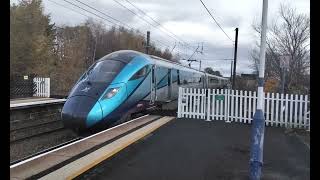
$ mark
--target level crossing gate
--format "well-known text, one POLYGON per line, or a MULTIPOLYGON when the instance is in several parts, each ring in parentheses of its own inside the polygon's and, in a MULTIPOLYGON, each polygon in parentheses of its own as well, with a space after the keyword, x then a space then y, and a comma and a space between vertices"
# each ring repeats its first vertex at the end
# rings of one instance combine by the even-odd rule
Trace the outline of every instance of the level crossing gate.
MULTIPOLYGON (((208 121, 217 120, 221 120, 229 122, 251 123, 256 109, 257 101, 257 96, 256 92, 248 91, 224 89, 207 89, 185 88, 179 87, 178 108, 178 112, 177 114, 178 118, 187 118, 204 119, 208 121)), ((308 95, 269 93, 265 93, 264 100, 265 98, 264 109, 265 121, 267 126, 272 126, 292 128, 301 128, 310 130, 310 120, 309 113, 310 115, 308 95)))

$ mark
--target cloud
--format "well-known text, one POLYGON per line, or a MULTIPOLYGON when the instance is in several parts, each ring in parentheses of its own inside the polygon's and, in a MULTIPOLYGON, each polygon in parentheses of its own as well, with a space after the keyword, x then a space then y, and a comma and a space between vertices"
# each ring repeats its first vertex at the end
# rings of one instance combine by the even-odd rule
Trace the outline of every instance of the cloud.
MULTIPOLYGON (((117 0, 134 12, 139 14, 146 20, 142 20, 114 1, 98 0, 80 0, 130 26, 140 29, 141 33, 146 33, 147 30, 151 31, 151 40, 155 42, 159 47, 172 49, 176 41, 176 36, 172 35, 171 32, 178 36, 178 39, 189 43, 193 46, 188 49, 178 44, 173 52, 186 53, 185 58, 190 56, 196 48, 198 43, 204 42, 204 52, 206 54, 201 56, 196 53, 195 58, 210 59, 214 59, 233 58, 233 44, 219 28, 205 10, 200 1, 170 0, 128 0, 131 2, 161 24, 165 29, 161 29, 158 25, 154 24, 157 28, 145 22, 146 21, 153 23, 153 21, 145 15, 141 13, 124 0, 117 0)), ((253 22, 261 22, 262 5, 262 1, 250 0, 217 0, 213 1, 207 0, 203 0, 209 10, 230 37, 234 40, 235 28, 239 27, 239 35, 237 72, 244 72, 248 73, 252 71, 250 67, 250 52, 255 42, 260 40, 254 34, 251 26, 253 22)), ((63 24, 76 25, 88 18, 69 10, 63 7, 71 8, 73 6, 63 1, 52 0, 63 5, 64 7, 59 6, 47 0, 43 0, 45 12, 51 14, 52 21, 59 25, 63 24)), ((280 3, 286 3, 296 8, 298 12, 309 14, 310 1, 306 0, 284 0, 282 1, 269 1, 268 10, 268 17, 269 21, 277 17, 278 10, 280 3)), ((209 61, 203 61, 203 67, 209 66, 215 69, 220 69, 225 76, 230 74, 230 61, 209 61)), ((74 8, 88 16, 95 17, 74 7, 74 8)), ((80 4, 73 0, 69 0, 76 4, 80 4)), ((16 0, 10 0, 10 3, 18 1, 16 0)), ((195 62, 194 66, 199 67, 195 62)), ((112 24, 107 22, 105 24, 112 24)))

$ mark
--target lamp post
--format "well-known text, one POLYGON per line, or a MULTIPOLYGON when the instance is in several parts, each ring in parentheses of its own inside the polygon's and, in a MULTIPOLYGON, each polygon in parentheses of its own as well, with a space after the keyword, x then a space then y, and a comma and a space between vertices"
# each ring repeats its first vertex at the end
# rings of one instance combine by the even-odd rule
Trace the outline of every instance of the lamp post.
POLYGON ((263 164, 263 153, 264 133, 265 127, 264 110, 263 112, 264 104, 264 89, 263 91, 264 82, 265 60, 266 44, 267 17, 268 0, 263 0, 262 21, 261 30, 262 28, 261 34, 260 59, 258 87, 257 109, 253 117, 252 128, 251 148, 250 157, 250 174, 249 176, 251 180, 259 180, 261 176, 261 171, 263 164))

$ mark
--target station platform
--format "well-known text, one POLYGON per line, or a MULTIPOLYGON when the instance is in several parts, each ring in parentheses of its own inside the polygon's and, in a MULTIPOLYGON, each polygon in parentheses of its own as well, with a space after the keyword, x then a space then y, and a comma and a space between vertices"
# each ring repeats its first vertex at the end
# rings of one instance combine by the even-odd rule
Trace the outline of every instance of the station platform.
MULTIPOLYGON (((197 119, 174 119, 163 126, 137 142, 133 144, 79 176, 75 179, 135 179, 144 180, 155 179, 228 179, 237 180, 248 179, 249 160, 250 156, 251 125, 235 123, 226 123, 223 121, 206 121, 197 119)), ((288 133, 285 128, 270 127, 266 127, 265 133, 263 174, 262 179, 310 179, 310 151, 308 147, 295 136, 291 133, 288 133)))
POLYGON ((65 99, 61 99, 49 98, 35 97, 31 97, 29 98, 24 98, 14 99, 10 100, 10 109, 15 109, 27 107, 43 105, 55 103, 63 103, 67 100, 65 99))
MULTIPOLYGON (((146 115, 127 122, 79 140, 67 145, 10 166, 10 179, 119 179, 137 179, 141 180, 158 179, 182 179, 186 180, 197 179, 221 179, 244 180, 248 179, 251 135, 251 124, 227 123, 218 120, 208 121, 197 119, 177 119, 172 116, 146 115)), ((262 180, 277 179, 285 180, 300 179, 310 179, 310 147, 297 136, 297 131, 276 127, 266 127, 264 145, 264 165, 262 171, 262 180)))

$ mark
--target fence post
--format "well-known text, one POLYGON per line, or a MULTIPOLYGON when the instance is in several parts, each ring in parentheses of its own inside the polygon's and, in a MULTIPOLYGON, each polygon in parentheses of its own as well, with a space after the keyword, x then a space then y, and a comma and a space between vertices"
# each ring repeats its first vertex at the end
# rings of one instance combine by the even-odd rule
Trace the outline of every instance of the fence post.
POLYGON ((304 120, 305 127, 308 126, 308 130, 306 131, 310 131, 310 118, 308 118, 308 95, 305 95, 305 106, 304 111, 305 111, 304 115, 305 113, 304 120), (307 121, 308 119, 308 123, 307 125, 307 121))
POLYGON ((289 105, 288 98, 289 98, 288 94, 286 94, 285 99, 285 110, 284 121, 286 129, 288 126, 288 110, 289 108, 288 103, 289 105))
POLYGON ((206 93, 207 91, 207 111, 206 115, 207 115, 206 121, 211 121, 210 118, 210 111, 211 105, 210 98, 211 100, 211 95, 210 91, 212 90, 208 89, 207 89, 206 93))
POLYGON ((229 115, 230 107, 229 109, 230 104, 229 100, 230 101, 229 93, 230 95, 230 89, 228 89, 224 91, 226 91, 226 99, 225 97, 226 101, 226 108, 227 106, 226 111, 226 121, 224 122, 228 123, 232 123, 231 122, 229 119, 229 115))
POLYGON ((50 98, 50 78, 47 78, 47 97, 50 98))
POLYGON ((181 117, 181 113, 182 99, 182 87, 179 87, 178 94, 178 111, 177 115, 179 119, 181 117))
POLYGON ((35 85, 35 89, 36 89, 34 93, 33 92, 33 96, 37 96, 37 86, 38 88, 36 78, 37 77, 33 78, 33 82, 35 85))

